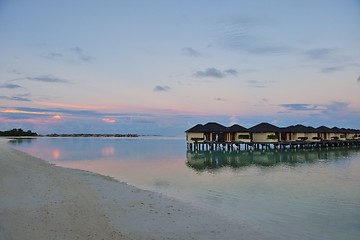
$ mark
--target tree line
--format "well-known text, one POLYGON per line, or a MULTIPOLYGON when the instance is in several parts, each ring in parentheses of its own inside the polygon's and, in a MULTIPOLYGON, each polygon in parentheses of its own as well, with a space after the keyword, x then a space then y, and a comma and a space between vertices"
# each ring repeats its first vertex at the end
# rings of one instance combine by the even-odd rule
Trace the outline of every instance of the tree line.
POLYGON ((38 134, 34 132, 30 131, 32 130, 25 131, 20 128, 18 129, 14 129, 6 131, 0 131, 0 136, 13 136, 11 137, 15 136, 17 137, 20 136, 38 136, 38 134))

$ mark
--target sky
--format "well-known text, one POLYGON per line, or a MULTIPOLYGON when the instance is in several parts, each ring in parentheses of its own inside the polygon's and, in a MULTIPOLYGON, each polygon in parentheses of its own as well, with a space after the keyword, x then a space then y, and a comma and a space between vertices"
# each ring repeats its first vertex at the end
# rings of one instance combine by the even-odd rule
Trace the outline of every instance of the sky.
POLYGON ((227 0, 223 1, 203 0, 192 1, 140 0, 64 0, 60 1, 42 0, 0 0, 0 131, 18 128, 35 131, 40 134, 59 133, 121 133, 158 134, 168 136, 182 136, 186 130, 199 123, 216 122, 228 126, 236 123, 245 127, 251 127, 262 122, 269 122, 280 127, 298 124, 317 127, 323 125, 330 127, 360 128, 360 0, 303 0, 299 1, 277 0, 227 0))

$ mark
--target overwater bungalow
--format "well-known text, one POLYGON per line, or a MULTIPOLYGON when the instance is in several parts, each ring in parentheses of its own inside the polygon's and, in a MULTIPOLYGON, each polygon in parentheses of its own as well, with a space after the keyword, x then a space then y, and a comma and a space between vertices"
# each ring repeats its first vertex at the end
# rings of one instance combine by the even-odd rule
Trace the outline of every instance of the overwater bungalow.
POLYGON ((199 142, 203 142, 205 139, 205 134, 204 127, 202 124, 198 124, 193 127, 187 130, 186 133, 186 140, 188 144, 191 144, 199 142))
POLYGON ((308 126, 306 126, 299 124, 298 125, 282 128, 281 139, 281 141, 319 141, 320 139, 318 136, 315 128, 308 126))
POLYGON ((259 149, 282 148, 324 147, 347 146, 360 145, 360 130, 339 128, 337 127, 330 128, 323 126, 316 128, 310 126, 298 125, 281 128, 265 122, 258 124, 248 129, 237 124, 227 127, 215 122, 209 122, 204 125, 198 124, 186 131, 186 138, 189 149, 221 149, 225 150, 244 149, 259 149))
POLYGON ((346 135, 346 139, 358 139, 359 141, 360 137, 360 130, 352 129, 345 129, 344 131, 346 135))
POLYGON ((225 140, 228 142, 250 142, 251 140, 251 136, 249 130, 244 127, 237 124, 235 124, 228 128, 227 127, 227 132, 225 140))
POLYGON ((330 139, 333 140, 346 140, 346 133, 344 133, 341 129, 337 127, 334 127, 330 129, 330 139))
POLYGON ((204 125, 200 124, 198 124, 191 128, 186 131, 186 138, 188 143, 195 143, 209 141, 219 142, 223 142, 225 141, 227 136, 226 135, 227 131, 225 130, 228 128, 220 124, 214 122, 210 122, 204 125))
POLYGON ((278 127, 268 123, 263 122, 248 129, 251 135, 251 142, 256 143, 270 143, 279 142, 280 140, 280 135, 281 129, 278 127))
POLYGON ((316 127, 316 131, 318 135, 318 137, 322 140, 328 140, 332 139, 330 137, 331 129, 325 126, 321 126, 317 128, 316 127))

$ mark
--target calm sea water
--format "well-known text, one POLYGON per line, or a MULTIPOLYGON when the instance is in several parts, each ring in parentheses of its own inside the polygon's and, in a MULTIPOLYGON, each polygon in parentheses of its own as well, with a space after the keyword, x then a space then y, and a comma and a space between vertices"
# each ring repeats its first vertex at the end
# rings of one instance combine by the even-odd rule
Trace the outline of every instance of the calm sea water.
POLYGON ((235 152, 227 153, 219 151, 206 152, 202 151, 187 151, 185 139, 167 138, 38 138, 38 139, 15 141, 10 142, 11 146, 60 166, 82 169, 110 176, 141 188, 162 193, 217 212, 235 220, 244 220, 276 235, 280 239, 360 239, 360 148, 343 148, 323 150, 272 151, 264 152, 235 152))

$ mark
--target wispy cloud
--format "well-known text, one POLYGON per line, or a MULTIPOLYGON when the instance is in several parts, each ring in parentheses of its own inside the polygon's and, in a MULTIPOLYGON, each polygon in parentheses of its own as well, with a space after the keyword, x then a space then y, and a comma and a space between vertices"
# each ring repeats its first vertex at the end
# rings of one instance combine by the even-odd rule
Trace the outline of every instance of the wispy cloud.
POLYGON ((258 88, 264 88, 269 87, 267 86, 275 81, 262 81, 254 80, 250 80, 248 81, 247 81, 249 85, 248 85, 249 87, 258 88))
POLYGON ((289 111, 317 111, 326 109, 324 107, 324 106, 317 105, 311 104, 306 104, 301 103, 297 104, 280 104, 279 106, 286 108, 289 111))
POLYGON ((102 118, 102 121, 109 123, 116 123, 116 120, 111 118, 102 118))
POLYGON ((304 52, 305 57, 306 55, 306 60, 322 60, 330 58, 334 54, 335 50, 336 49, 328 48, 316 48, 304 52))
POLYGON ((32 101, 31 100, 25 96, 20 96, 20 95, 18 96, 10 96, 12 97, 4 96, 0 96, 0 99, 3 99, 13 101, 28 102, 32 101))
POLYGON ((192 57, 198 57, 202 56, 202 54, 194 49, 190 47, 186 47, 188 48, 183 48, 182 51, 184 55, 192 57))
POLYGON ((63 54, 54 52, 50 53, 47 55, 46 56, 47 59, 53 60, 57 60, 63 58, 63 54))
POLYGON ((53 76, 47 75, 43 76, 33 77, 27 77, 23 78, 31 81, 36 81, 50 83, 71 83, 67 80, 61 79, 53 76))
POLYGON ((227 101, 227 99, 219 97, 215 98, 212 100, 217 101, 223 102, 227 101))
POLYGON ((0 85, 0 88, 14 89, 19 88, 23 88, 19 85, 10 83, 8 83, 0 85))
POLYGON ((321 112, 324 114, 329 114, 333 115, 334 114, 340 114, 338 113, 342 112, 348 108, 349 104, 348 102, 334 101, 336 102, 331 102, 330 104, 324 105, 324 110, 321 112))
POLYGON ((278 44, 272 40, 268 37, 262 36, 256 31, 258 27, 263 27, 269 24, 270 21, 266 21, 262 19, 249 17, 239 17, 235 18, 230 18, 223 21, 220 24, 221 33, 220 36, 219 44, 224 47, 233 50, 240 50, 248 53, 255 54, 264 54, 262 55, 287 52, 291 51, 291 48, 282 44, 278 44))
POLYGON ((326 67, 321 69, 321 72, 324 73, 331 73, 339 71, 343 69, 343 67, 339 66, 336 66, 332 67, 326 67))
POLYGON ((92 59, 89 55, 85 54, 83 50, 80 47, 76 46, 74 47, 73 47, 69 50, 72 52, 81 60, 85 62, 90 62, 92 59))
POLYGON ((205 70, 201 71, 199 71, 195 72, 194 76, 199 77, 207 77, 218 78, 222 78, 233 75, 237 75, 238 73, 236 69, 229 69, 222 71, 218 69, 214 68, 206 68, 205 70))
POLYGON ((312 116, 317 118, 321 118, 327 116, 338 116, 339 119, 344 117, 342 116, 351 116, 360 114, 352 111, 348 108, 350 104, 347 102, 335 101, 327 104, 306 104, 302 103, 294 104, 280 104, 279 106, 286 108, 288 110, 285 112, 278 112, 281 113, 298 112, 309 113, 309 116, 312 116), (339 114, 342 113, 344 114, 339 114))
POLYGON ((357 79, 357 82, 360 82, 360 75, 357 79))
POLYGON ((165 92, 170 90, 172 89, 168 86, 164 85, 160 86, 162 85, 158 85, 154 87, 153 91, 158 92, 165 92))
POLYGON ((13 70, 9 71, 9 73, 16 74, 16 75, 20 75, 21 73, 15 69, 11 69, 13 70))

